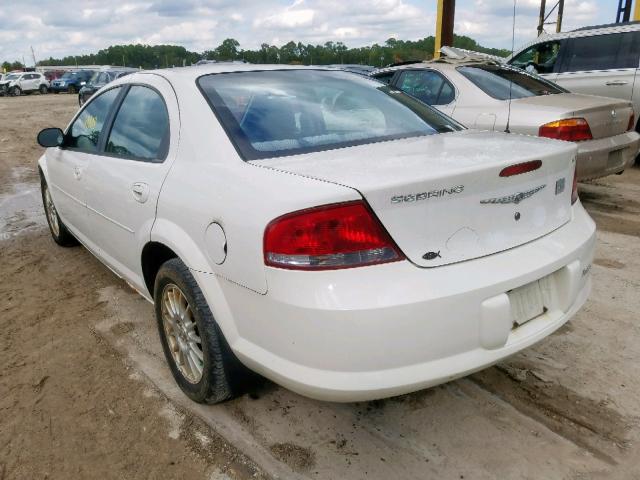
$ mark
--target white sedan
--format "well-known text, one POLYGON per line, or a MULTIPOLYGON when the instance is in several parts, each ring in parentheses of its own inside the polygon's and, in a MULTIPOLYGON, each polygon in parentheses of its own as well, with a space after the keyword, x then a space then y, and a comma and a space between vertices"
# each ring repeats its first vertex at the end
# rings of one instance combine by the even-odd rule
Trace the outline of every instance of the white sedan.
POLYGON ((532 137, 465 130, 454 121, 409 96, 370 79, 339 71, 300 67, 216 64, 132 74, 107 85, 93 96, 65 129, 44 129, 37 138, 47 149, 39 161, 44 205, 53 239, 65 247, 79 242, 154 304, 161 341, 176 382, 194 401, 216 403, 239 393, 250 369, 304 395, 338 402, 381 398, 426 388, 486 367, 548 336, 574 315, 588 297, 596 227, 576 197, 575 144, 532 137))

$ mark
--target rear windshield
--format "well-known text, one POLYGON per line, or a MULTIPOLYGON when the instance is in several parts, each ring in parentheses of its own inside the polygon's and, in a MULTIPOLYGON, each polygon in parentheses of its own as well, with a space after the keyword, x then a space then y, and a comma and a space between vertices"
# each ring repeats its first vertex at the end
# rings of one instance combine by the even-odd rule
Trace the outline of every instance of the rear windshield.
POLYGON ((480 65, 478 66, 465 66, 456 68, 459 72, 489 96, 499 100, 515 99, 534 96, 547 95, 568 92, 557 85, 514 68, 503 67, 495 65, 480 65))
POLYGON ((246 160, 277 157, 332 149, 368 143, 456 131, 463 128, 455 121, 401 92, 372 80, 345 72, 313 70, 282 70, 278 71, 256 71, 207 75, 199 78, 198 84, 241 156, 246 160))

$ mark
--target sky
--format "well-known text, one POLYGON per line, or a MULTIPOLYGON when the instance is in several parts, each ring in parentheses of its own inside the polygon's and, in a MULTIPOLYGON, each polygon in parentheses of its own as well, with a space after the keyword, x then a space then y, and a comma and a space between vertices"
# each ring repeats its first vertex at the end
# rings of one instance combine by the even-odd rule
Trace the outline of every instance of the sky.
MULTIPOLYGON (((384 43, 390 37, 405 40, 414 40, 435 34, 436 0, 119 0, 0 0, 0 61, 25 60, 27 65, 33 65, 31 46, 37 59, 92 53, 115 44, 132 43, 181 45, 189 50, 200 52, 217 47, 225 38, 236 38, 244 49, 259 47, 263 43, 281 45, 291 40, 314 44, 329 41, 341 41, 350 47, 384 43)), ((472 37, 485 47, 511 48, 513 0, 456 0, 455 33, 472 37)), ((617 0, 565 0, 563 30, 614 21, 617 0)), ((517 0, 515 48, 535 37, 540 0, 517 0)), ((548 9, 556 0, 547 0, 548 9)))

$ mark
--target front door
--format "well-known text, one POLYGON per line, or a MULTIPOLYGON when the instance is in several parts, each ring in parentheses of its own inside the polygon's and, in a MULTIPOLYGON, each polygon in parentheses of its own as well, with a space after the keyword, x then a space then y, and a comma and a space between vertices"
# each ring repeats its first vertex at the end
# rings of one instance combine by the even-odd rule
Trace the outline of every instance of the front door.
POLYGON ((86 228, 87 215, 85 206, 86 184, 84 175, 91 160, 97 153, 102 129, 111 107, 116 99, 120 89, 112 89, 97 97, 82 110, 68 127, 62 147, 47 149, 46 161, 50 191, 57 210, 63 221, 80 240, 84 240, 84 235, 86 228))
POLYGON ((140 254, 143 246, 149 241, 151 228, 155 219, 157 199, 162 185, 176 152, 180 127, 177 101, 171 86, 165 79, 153 74, 136 74, 113 119, 110 131, 103 144, 104 152, 98 157, 93 158, 86 173, 88 222, 92 245, 107 264, 141 291, 145 289, 141 268, 140 254))

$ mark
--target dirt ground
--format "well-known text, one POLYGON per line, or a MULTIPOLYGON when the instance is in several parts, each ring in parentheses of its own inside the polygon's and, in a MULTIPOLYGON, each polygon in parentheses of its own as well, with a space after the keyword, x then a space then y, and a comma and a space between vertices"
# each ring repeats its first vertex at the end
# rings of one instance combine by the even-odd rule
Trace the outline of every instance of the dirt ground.
POLYGON ((640 323, 640 168, 580 186, 581 199, 598 224, 598 245, 593 270, 594 289, 586 306, 570 323, 539 344, 494 367, 446 385, 389 400, 341 405, 308 400, 266 381, 250 394, 218 406, 193 405, 175 386, 163 359, 150 306, 82 248, 61 249, 51 241, 42 212, 35 164, 41 150, 35 143, 36 133, 45 126, 64 126, 77 109, 76 97, 66 95, 36 95, 19 98, 0 98, 0 427, 0 480, 17 479, 121 478, 242 479, 249 478, 400 479, 640 479, 640 323))

